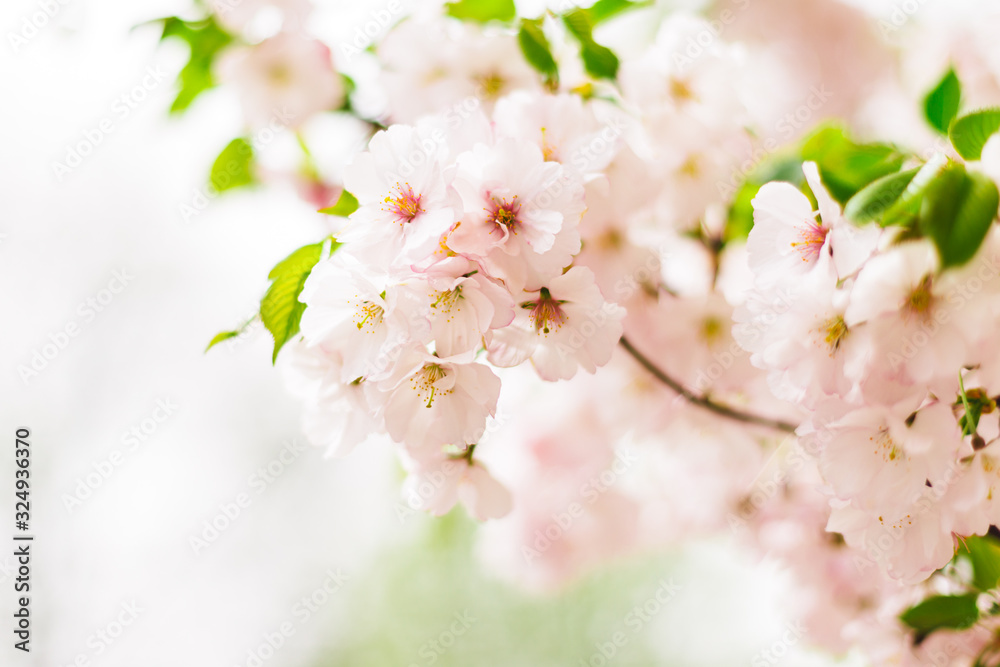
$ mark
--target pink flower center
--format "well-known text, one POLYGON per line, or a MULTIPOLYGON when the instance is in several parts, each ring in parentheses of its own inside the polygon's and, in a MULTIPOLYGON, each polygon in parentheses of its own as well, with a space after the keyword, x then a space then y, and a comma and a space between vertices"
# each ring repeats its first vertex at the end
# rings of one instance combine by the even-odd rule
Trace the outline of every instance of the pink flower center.
POLYGON ((392 214, 400 224, 412 222, 416 216, 424 211, 421 207, 421 195, 414 193, 412 188, 408 183, 404 184, 397 183, 393 188, 398 196, 387 196, 384 201, 388 206, 382 209, 392 214))
POLYGON ((522 302, 521 307, 531 311, 529 318, 534 326, 536 333, 548 334, 553 330, 558 330, 568 318, 561 308, 565 301, 553 299, 547 288, 541 288, 538 301, 522 302))
POLYGON ((792 243, 792 247, 799 252, 802 261, 811 262, 817 258, 824 243, 829 230, 813 220, 806 220, 804 225, 800 230, 800 240, 792 243))
POLYGON ((505 198, 499 199, 495 197, 490 197, 491 201, 491 205, 486 210, 488 214, 487 223, 516 234, 516 224, 519 223, 518 216, 520 208, 520 204, 516 195, 509 201, 505 198))

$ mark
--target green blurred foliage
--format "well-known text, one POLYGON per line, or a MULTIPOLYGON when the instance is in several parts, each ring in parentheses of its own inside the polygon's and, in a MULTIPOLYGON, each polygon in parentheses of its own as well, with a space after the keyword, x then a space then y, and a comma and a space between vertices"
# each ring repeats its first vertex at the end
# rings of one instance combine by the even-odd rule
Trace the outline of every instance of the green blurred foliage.
POLYGON ((596 644, 606 642, 619 630, 628 639, 609 663, 621 667, 647 667, 664 665, 649 648, 651 628, 643 626, 638 632, 625 625, 625 619, 634 607, 647 601, 668 577, 673 561, 662 557, 623 563, 587 577, 567 589, 551 595, 532 595, 485 572, 473 550, 475 523, 459 510, 441 519, 411 518, 425 521, 417 542, 383 555, 352 588, 350 628, 331 636, 330 647, 312 667, 403 667, 434 665, 441 667, 469 667, 485 665, 492 667, 558 667, 586 665, 598 654, 596 644), (463 616, 475 619, 450 648, 436 652, 429 643, 443 638, 455 620, 463 616))

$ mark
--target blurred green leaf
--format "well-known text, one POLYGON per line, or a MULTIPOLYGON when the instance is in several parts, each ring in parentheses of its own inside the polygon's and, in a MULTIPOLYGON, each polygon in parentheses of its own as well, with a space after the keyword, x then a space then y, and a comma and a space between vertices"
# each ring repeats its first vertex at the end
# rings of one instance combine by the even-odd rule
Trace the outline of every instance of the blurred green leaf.
POLYGON ((210 15, 207 19, 196 21, 186 21, 177 17, 169 17, 159 20, 163 26, 161 40, 173 37, 180 38, 189 45, 189 59, 178 75, 179 88, 178 93, 170 108, 170 113, 179 113, 187 109, 197 96, 216 84, 212 71, 214 61, 219 52, 233 41, 233 37, 218 25, 210 15))
POLYGON ((961 84, 953 68, 950 68, 938 84, 929 92, 924 101, 924 114, 929 123, 942 134, 948 134, 949 125, 957 115, 960 106, 961 90, 961 84))
POLYGON ((554 87, 558 87, 558 67, 552 55, 549 43, 541 27, 542 19, 523 19, 518 35, 518 41, 522 52, 529 64, 542 74, 547 85, 554 87))
POLYGON ((918 224, 924 196, 929 186, 947 164, 947 158, 939 154, 917 169, 917 172, 906 187, 898 201, 887 210, 880 221, 881 226, 885 227, 894 226, 901 226, 909 229, 912 234, 919 236, 918 224))
POLYGON ((619 61, 616 55, 609 49, 595 42, 592 35, 593 25, 587 11, 582 9, 577 9, 562 15, 563 20, 569 31, 579 42, 584 66, 588 74, 596 78, 614 79, 617 75, 619 61))
POLYGON ((596 26, 605 21, 627 11, 653 5, 652 0, 640 0, 636 1, 628 0, 599 0, 586 10, 591 21, 592 25, 596 26))
MULTIPOLYGON (((669 609, 675 601, 662 602, 655 597, 676 573, 675 556, 632 558, 598 569, 544 594, 505 581, 483 566, 474 549, 478 537, 477 525, 458 507, 442 518, 431 518, 420 510, 412 510, 404 499, 394 513, 406 522, 407 543, 394 545, 374 558, 342 594, 349 596, 344 605, 351 610, 350 626, 339 625, 329 638, 326 652, 312 663, 310 667, 396 667, 415 664, 439 667, 562 667, 586 665, 598 654, 595 644, 609 642, 617 632, 628 638, 607 666, 634 667, 665 664, 654 653, 650 608, 669 609), (446 650, 435 650, 440 634, 450 628, 461 628, 446 650), (472 620, 466 629, 464 619, 472 620)), ((535 537, 526 540, 527 545, 535 544, 535 537)))
POLYGON ((944 168, 928 187, 921 207, 919 224, 921 232, 933 240, 937 248, 943 268, 962 265, 971 259, 979 248, 997 214, 1000 194, 992 180, 977 172, 967 172, 964 165, 953 163, 944 168))
POLYGON ((359 203, 355 196, 346 190, 343 190, 337 202, 332 206, 324 208, 319 210, 320 213, 337 216, 347 217, 359 208, 359 203))
POLYGON ((516 15, 516 8, 513 0, 457 0, 446 5, 446 13, 455 18, 483 23, 494 20, 505 22, 512 21, 516 15))
POLYGON ((885 213, 897 204, 919 169, 916 168, 881 177, 863 188, 848 201, 844 209, 844 215, 853 222, 862 223, 882 220, 885 213))
POLYGON ((217 192, 222 192, 235 188, 249 185, 255 182, 252 168, 254 157, 254 150, 249 141, 243 138, 238 138, 231 141, 221 152, 212 165, 210 176, 210 183, 217 192))
POLYGON ((1000 129, 1000 106, 978 110, 958 118, 951 124, 948 133, 951 141, 957 152, 966 160, 977 160, 981 159, 982 150, 990 137, 1000 129))
POLYGON ((971 536, 964 539, 964 543, 968 549, 973 569, 973 585, 979 590, 984 592, 996 588, 1000 580, 1000 541, 989 535, 982 536, 971 536))
POLYGON ((899 171, 905 157, 893 146, 879 143, 859 144, 850 139, 839 126, 826 126, 819 129, 806 138, 802 146, 802 160, 817 162, 823 184, 842 206, 868 184, 886 175, 899 171))
POLYGON ((931 597, 905 611, 899 618, 902 622, 917 632, 919 638, 939 629, 962 629, 970 627, 978 620, 979 614, 976 602, 978 597, 977 592, 968 594, 948 596, 944 595, 931 597))

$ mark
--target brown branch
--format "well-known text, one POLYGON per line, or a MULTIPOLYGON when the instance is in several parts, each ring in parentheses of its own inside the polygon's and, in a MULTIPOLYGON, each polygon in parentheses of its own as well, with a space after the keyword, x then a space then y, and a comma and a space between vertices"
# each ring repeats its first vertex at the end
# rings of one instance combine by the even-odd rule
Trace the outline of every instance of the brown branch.
POLYGON ((625 350, 642 366, 660 381, 689 402, 719 415, 738 421, 765 427, 788 433, 794 433, 796 428, 795 424, 777 419, 773 419, 749 413, 718 403, 707 397, 693 392, 678 381, 668 375, 634 347, 628 339, 623 336, 620 341, 625 350))

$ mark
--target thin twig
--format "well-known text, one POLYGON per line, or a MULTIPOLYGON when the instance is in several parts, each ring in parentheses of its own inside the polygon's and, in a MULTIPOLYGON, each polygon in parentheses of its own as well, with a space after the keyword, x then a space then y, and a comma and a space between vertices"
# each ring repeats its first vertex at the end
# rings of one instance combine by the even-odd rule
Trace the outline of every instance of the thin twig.
POLYGON ((678 381, 668 375, 634 347, 627 338, 622 337, 620 343, 629 354, 641 365, 655 377, 689 402, 720 415, 734 420, 766 427, 788 433, 795 433, 796 425, 782 420, 769 418, 749 413, 718 403, 707 397, 693 392, 678 381))

